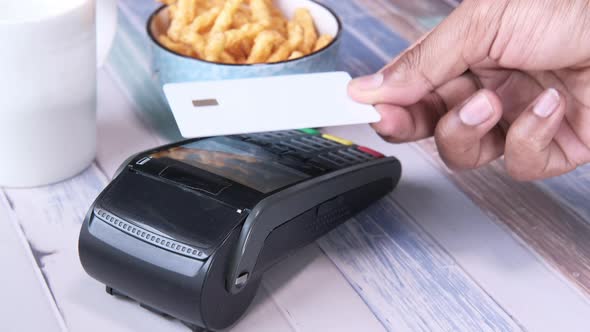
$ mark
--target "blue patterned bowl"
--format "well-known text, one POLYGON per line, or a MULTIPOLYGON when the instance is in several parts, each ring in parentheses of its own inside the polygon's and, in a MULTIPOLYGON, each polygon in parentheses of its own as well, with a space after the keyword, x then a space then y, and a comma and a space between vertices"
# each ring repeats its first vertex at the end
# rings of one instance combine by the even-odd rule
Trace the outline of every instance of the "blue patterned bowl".
POLYGON ((308 0, 276 0, 276 5, 290 18, 296 8, 303 7, 309 9, 320 34, 330 34, 334 36, 334 40, 326 47, 316 52, 300 58, 268 64, 227 64, 210 62, 185 56, 167 49, 158 42, 156 37, 164 33, 169 24, 169 18, 167 6, 163 6, 156 10, 150 17, 147 24, 148 34, 151 38, 152 60, 152 68, 161 86, 167 83, 180 82, 231 79, 305 73, 333 71, 336 67, 338 59, 337 55, 341 39, 341 22, 332 10, 314 1, 308 0))

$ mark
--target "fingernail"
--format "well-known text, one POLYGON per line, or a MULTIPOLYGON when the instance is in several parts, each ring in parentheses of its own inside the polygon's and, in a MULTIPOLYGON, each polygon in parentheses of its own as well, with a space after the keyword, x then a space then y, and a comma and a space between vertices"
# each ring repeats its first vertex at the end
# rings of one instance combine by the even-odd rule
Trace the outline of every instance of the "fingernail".
POLYGON ((462 122, 467 125, 471 126, 475 126, 479 125, 483 123, 491 117, 493 113, 493 109, 492 105, 487 97, 484 93, 479 93, 467 102, 459 112, 459 116, 462 122))
POLYGON ((379 72, 372 75, 369 75, 356 78, 351 83, 353 86, 355 88, 366 91, 367 90, 374 90, 378 88, 382 85, 383 81, 383 73, 379 72))
POLYGON ((544 118, 548 117, 556 110, 560 103, 560 96, 556 89, 550 88, 544 92, 536 104, 533 108, 533 112, 538 116, 544 118))

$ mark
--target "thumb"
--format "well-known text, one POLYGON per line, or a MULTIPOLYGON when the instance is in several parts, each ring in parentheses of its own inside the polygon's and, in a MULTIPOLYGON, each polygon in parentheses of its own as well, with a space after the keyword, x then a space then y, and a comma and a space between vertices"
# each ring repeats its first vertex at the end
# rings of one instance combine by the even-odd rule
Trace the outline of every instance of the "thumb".
POLYGON ((479 1, 472 0, 464 2, 447 18, 421 41, 413 46, 376 74, 357 78, 351 81, 348 88, 349 95, 358 102, 370 104, 391 104, 406 106, 416 103, 426 95, 445 83, 461 75, 469 69, 470 64, 480 62, 486 58, 493 42, 500 25, 500 20, 508 1, 479 1))

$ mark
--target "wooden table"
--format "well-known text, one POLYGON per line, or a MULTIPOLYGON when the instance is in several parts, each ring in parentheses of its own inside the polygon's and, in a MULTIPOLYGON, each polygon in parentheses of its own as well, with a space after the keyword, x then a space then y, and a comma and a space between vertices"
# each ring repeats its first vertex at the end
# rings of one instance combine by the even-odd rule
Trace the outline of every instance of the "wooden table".
MULTIPOLYGON (((430 140, 415 144, 393 145, 381 141, 367 126, 349 126, 324 130, 398 157, 404 165, 404 177, 395 192, 304 250, 271 269, 264 277, 262 287, 248 314, 231 330, 240 331, 590 331, 590 206, 588 196, 590 166, 561 177, 537 183, 515 183, 506 176, 500 162, 480 170, 458 174, 448 171, 438 158, 430 140)), ((0 234, 6 234, 21 245, 23 250, 3 258, 14 263, 4 272, 12 290, 0 305, 0 320, 0 324, 9 324, 17 317, 34 317, 18 326, 8 325, 8 330, 23 331, 52 315, 56 327, 37 325, 38 329, 78 331, 186 331, 185 326, 144 310, 135 303, 106 296, 104 286, 85 275, 77 259, 77 233, 86 210, 127 155, 179 138, 177 130, 152 78, 144 31, 145 19, 154 7, 152 3, 127 0, 120 2, 119 31, 107 65, 99 72, 98 151, 95 163, 78 176, 58 184, 32 189, 0 189, 0 234), (20 283, 38 283, 40 289, 18 289, 20 283), (13 271, 24 271, 23 278, 14 278, 13 271)), ((451 11, 454 2, 363 0, 348 1, 322 0, 340 14, 345 26, 340 69, 359 75, 374 72, 451 11)))

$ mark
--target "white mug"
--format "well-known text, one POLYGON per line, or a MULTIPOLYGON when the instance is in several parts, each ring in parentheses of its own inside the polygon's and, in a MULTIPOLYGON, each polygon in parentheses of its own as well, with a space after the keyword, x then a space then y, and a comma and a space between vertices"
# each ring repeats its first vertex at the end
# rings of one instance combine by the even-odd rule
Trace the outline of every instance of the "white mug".
POLYGON ((27 187, 49 184, 68 178, 84 170, 94 160, 96 148, 96 73, 97 65, 95 0, 1 0, 0 5, 0 96, 0 186, 27 187))

